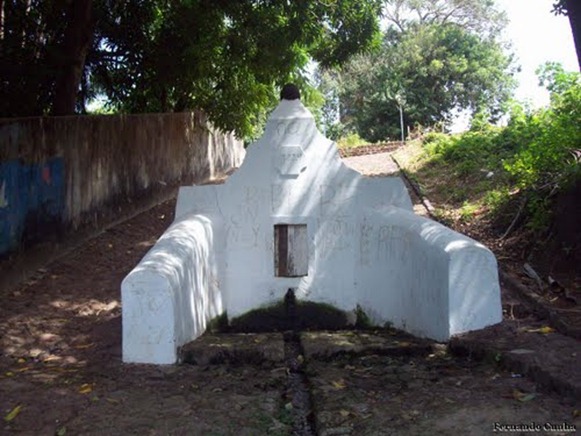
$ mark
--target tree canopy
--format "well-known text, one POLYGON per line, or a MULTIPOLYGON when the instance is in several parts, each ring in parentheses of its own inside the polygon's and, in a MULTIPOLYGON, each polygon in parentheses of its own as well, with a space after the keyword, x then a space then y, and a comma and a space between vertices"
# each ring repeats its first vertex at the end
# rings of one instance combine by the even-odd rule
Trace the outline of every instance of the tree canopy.
POLYGON ((276 87, 290 81, 304 81, 305 68, 310 58, 327 67, 339 64, 371 45, 378 30, 379 0, 320 1, 252 0, 229 1, 223 0, 129 0, 121 2, 110 0, 56 0, 52 2, 4 0, 0 2, 0 46, 2 71, 0 116, 21 116, 54 113, 58 105, 59 78, 74 82, 72 92, 78 110, 82 110, 86 101, 101 92, 117 110, 128 112, 179 111, 197 108, 206 111, 217 126, 243 135, 251 133, 254 121, 276 97, 276 87))
POLYGON ((402 32, 406 31, 412 26, 418 24, 445 24, 454 23, 469 32, 483 36, 496 36, 508 22, 505 14, 497 9, 494 0, 384 0, 384 15, 392 27, 402 32))
POLYGON ((429 126, 450 121, 455 110, 467 110, 472 113, 483 111, 493 118, 500 115, 514 88, 511 59, 497 39, 499 30, 504 24, 504 16, 493 8, 493 2, 486 0, 459 0, 448 2, 437 0, 387 0, 384 12, 391 24, 385 31, 380 48, 357 56, 335 73, 342 122, 353 128, 366 140, 376 141, 400 137, 400 115, 403 111, 406 126, 422 125, 429 126), (487 21, 494 17, 495 22, 487 21))

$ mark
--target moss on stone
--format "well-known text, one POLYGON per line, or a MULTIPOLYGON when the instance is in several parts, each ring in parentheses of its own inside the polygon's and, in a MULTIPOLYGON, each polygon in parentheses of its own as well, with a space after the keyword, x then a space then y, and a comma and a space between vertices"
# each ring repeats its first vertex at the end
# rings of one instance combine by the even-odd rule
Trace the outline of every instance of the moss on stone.
POLYGON ((348 316, 342 311, 329 304, 306 301, 297 301, 294 314, 290 317, 283 300, 274 304, 252 310, 240 316, 230 320, 230 330, 238 332, 257 332, 282 331, 295 329, 304 330, 336 330, 348 327, 348 316))
POLYGON ((207 327, 207 331, 214 333, 223 332, 228 331, 229 327, 227 312, 225 312, 213 318, 209 321, 207 327))

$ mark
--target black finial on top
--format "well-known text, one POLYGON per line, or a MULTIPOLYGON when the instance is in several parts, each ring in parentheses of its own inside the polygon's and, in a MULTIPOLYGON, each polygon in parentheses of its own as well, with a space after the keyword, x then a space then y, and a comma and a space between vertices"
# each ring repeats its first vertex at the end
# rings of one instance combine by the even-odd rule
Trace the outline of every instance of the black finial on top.
POLYGON ((300 100, 300 92, 297 86, 291 83, 286 83, 288 84, 285 84, 281 91, 280 96, 281 100, 300 100))

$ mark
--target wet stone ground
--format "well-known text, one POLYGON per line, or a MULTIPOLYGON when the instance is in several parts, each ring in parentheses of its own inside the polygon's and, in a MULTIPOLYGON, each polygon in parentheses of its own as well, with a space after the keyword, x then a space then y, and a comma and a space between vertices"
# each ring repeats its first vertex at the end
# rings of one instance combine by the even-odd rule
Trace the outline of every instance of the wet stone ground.
MULTIPOLYGON (((543 425, 548 423, 558 429, 576 424, 571 415, 575 408, 574 402, 550 393, 539 391, 533 383, 520 375, 503 370, 494 362, 475 361, 449 354, 446 346, 415 338, 394 330, 350 331, 303 331, 298 334, 300 347, 293 350, 293 358, 289 360, 287 336, 292 333, 228 334, 209 334, 184 348, 184 367, 196 355, 203 356, 193 367, 212 373, 239 374, 255 374, 253 378, 269 385, 272 405, 255 409, 262 412, 262 428, 255 427, 255 434, 340 435, 491 434, 495 426, 534 422, 543 425)), ((261 402, 248 399, 246 405, 258 406, 261 402)), ((551 434, 570 434, 564 431, 551 434)))

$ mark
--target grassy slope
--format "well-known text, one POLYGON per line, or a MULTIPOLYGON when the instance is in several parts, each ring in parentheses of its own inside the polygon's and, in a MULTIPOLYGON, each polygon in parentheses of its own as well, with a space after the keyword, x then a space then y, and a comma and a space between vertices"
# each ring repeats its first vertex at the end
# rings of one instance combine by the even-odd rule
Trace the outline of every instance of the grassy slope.
POLYGON ((447 159, 419 141, 411 141, 393 153, 394 157, 435 208, 434 215, 445 224, 482 242, 494 251, 503 266, 521 274, 524 262, 530 262, 546 280, 549 274, 573 290, 578 289, 580 272, 574 255, 564 242, 579 239, 579 226, 574 226, 567 235, 559 235, 559 229, 563 228, 561 221, 575 219, 569 206, 565 209, 558 207, 561 203, 574 204, 568 198, 565 202, 555 199, 555 213, 547 230, 541 231, 526 223, 526 210, 521 208, 524 196, 514 185, 504 169, 502 152, 498 150, 488 155, 464 156, 459 159, 447 159))
POLYGON ((471 162, 474 170, 466 171, 463 167, 465 163, 452 164, 442 159, 437 155, 429 155, 419 140, 408 143, 394 153, 394 157, 423 193, 435 206, 435 214, 439 219, 456 228, 464 224, 470 224, 476 217, 486 215, 490 210, 491 206, 490 201, 491 193, 506 189, 505 178, 500 168, 494 168, 484 162, 471 162))

